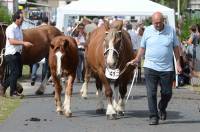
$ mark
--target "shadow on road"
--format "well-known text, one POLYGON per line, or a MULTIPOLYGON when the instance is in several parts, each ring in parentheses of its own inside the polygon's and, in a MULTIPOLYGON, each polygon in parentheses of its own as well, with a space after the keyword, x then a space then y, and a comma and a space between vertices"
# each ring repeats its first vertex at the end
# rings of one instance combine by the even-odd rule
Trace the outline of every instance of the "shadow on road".
MULTIPOLYGON (((131 111, 126 111, 125 114, 124 118, 133 118, 131 117, 144 118, 149 117, 149 113, 148 110, 135 110, 131 111)), ((180 112, 174 111, 167 111, 168 114, 167 119, 173 120, 171 119, 181 119, 184 117, 180 115, 180 112)))
POLYGON ((166 121, 161 124, 191 124, 198 123, 199 125, 200 121, 200 120, 184 120, 180 121, 166 121))

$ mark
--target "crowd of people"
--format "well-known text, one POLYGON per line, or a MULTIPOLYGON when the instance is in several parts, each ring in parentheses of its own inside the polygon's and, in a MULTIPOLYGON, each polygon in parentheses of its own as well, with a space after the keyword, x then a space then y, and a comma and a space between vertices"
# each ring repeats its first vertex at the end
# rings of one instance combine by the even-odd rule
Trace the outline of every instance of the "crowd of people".
MULTIPOLYGON (((141 65, 141 59, 144 55, 144 69, 145 81, 147 92, 148 106, 150 115, 149 116, 150 119, 149 122, 150 125, 155 125, 159 124, 159 120, 166 120, 167 116, 167 112, 166 110, 169 102, 172 96, 172 89, 174 78, 174 65, 176 66, 176 70, 180 75, 183 74, 185 66, 181 66, 180 57, 181 56, 179 52, 181 46, 187 47, 191 47, 191 53, 190 51, 187 57, 192 60, 189 66, 193 70, 195 65, 196 55, 196 47, 199 43, 200 36, 199 29, 199 25, 192 25, 189 29, 191 33, 188 40, 182 42, 182 46, 177 37, 175 30, 164 22, 164 18, 163 14, 159 12, 155 12, 152 16, 152 25, 145 27, 144 23, 142 22, 137 23, 134 28, 134 24, 130 22, 125 22, 124 29, 127 30, 130 35, 133 46, 133 51, 137 52, 136 58, 130 61, 127 65, 141 65), (161 88, 161 99, 157 105, 157 96, 158 84, 161 88), (175 55, 176 64, 174 64, 173 55, 175 55)), ((7 40, 5 50, 5 57, 6 63, 9 67, 11 71, 7 80, 3 84, 0 88, 0 95, 4 95, 6 90, 10 85, 10 96, 21 96, 16 90, 16 86, 17 80, 21 75, 21 54, 22 46, 33 46, 30 42, 23 41, 22 31, 20 27, 23 21, 23 16, 22 12, 16 12, 13 16, 13 23, 7 28, 6 33, 7 40)), ((87 35, 103 23, 102 19, 94 18, 90 23, 86 25, 82 23, 77 24, 76 29, 74 29, 71 35, 76 40, 78 47, 79 62, 77 70, 77 82, 83 82, 84 59, 85 45, 88 36, 87 35)), ((31 84, 33 86, 37 78, 36 73, 40 63, 37 63, 32 65, 31 84)), ((45 72, 48 70, 48 62, 46 58, 43 68, 45 72)), ((48 18, 44 18, 41 25, 48 25, 48 18)), ((45 74, 42 74, 42 81, 44 78, 45 74)), ((109 20, 110 22, 114 20, 109 20)))
POLYGON ((197 61, 197 57, 196 55, 198 51, 197 50, 197 46, 199 45, 200 39, 200 25, 196 24, 193 24, 189 27, 188 31, 189 29, 190 34, 186 40, 182 41, 182 45, 180 47, 182 52, 181 53, 181 58, 183 71, 179 76, 179 85, 182 86, 185 84, 191 84, 191 78, 195 77, 196 75, 194 74, 197 69, 199 69, 199 63, 197 61))

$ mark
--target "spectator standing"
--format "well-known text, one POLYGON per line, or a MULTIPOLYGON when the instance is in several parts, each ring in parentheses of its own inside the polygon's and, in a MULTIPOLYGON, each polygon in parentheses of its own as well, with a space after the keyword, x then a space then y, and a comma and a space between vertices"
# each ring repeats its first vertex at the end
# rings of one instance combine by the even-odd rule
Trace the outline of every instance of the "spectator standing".
POLYGON ((78 34, 76 38, 75 36, 75 39, 77 43, 78 47, 78 51, 79 61, 77 69, 77 82, 82 82, 83 80, 83 73, 82 75, 84 64, 84 56, 85 46, 84 48, 86 40, 85 38, 86 36, 84 30, 84 25, 81 23, 80 23, 77 28, 78 28, 78 34))
MULTIPOLYGON (((31 85, 34 86, 35 84, 35 82, 37 78, 37 71, 39 67, 40 63, 42 63, 42 82, 44 79, 46 74, 51 74, 49 73, 48 64, 48 58, 47 60, 48 57, 48 55, 45 59, 44 57, 41 61, 34 64, 33 64, 32 68, 31 77, 31 85)), ((41 25, 37 25, 39 26, 43 26, 48 25, 49 19, 48 21, 48 17, 43 17, 41 25)))
MULTIPOLYGON (((134 53, 137 53, 140 46, 141 39, 143 35, 144 29, 144 27, 138 27, 137 32, 136 31, 132 29, 132 26, 129 22, 126 27, 127 30, 131 38, 131 40, 133 48, 134 53)), ((139 61, 138 66, 138 82, 141 82, 142 81, 141 76, 141 61, 139 61)))
POLYGON ((190 64, 191 68, 191 70, 193 70, 195 66, 196 56, 196 47, 199 41, 199 36, 197 32, 197 27, 196 25, 192 25, 189 27, 190 35, 190 36, 188 40, 184 41, 183 40, 183 44, 187 45, 188 51, 191 52, 189 56, 190 59, 192 59, 192 64, 190 64))

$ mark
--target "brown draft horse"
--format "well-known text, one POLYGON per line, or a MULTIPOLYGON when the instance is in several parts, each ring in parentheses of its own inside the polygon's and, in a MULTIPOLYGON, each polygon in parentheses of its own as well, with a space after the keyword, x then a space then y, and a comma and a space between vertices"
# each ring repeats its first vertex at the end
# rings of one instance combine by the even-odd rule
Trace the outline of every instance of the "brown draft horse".
POLYGON ((76 71, 78 63, 78 53, 76 41, 71 37, 67 36, 59 36, 53 39, 50 47, 49 58, 49 64, 53 81, 55 85, 55 97, 56 111, 61 114, 63 112, 66 117, 70 117, 72 116, 71 107, 71 99, 73 87, 73 85, 76 75, 76 71), (63 111, 62 108, 61 95, 62 87, 60 83, 60 81, 61 75, 67 77, 67 82, 65 88, 65 98, 63 106, 63 111))
MULTIPOLYGON (((49 49, 50 44, 52 39, 56 37, 56 36, 63 35, 63 33, 59 31, 56 27, 52 26, 48 26, 44 25, 46 26, 40 26, 35 28, 23 30, 23 34, 24 40, 32 43, 34 45, 31 47, 24 47, 22 53, 22 63, 25 64, 30 65, 28 64, 33 64, 41 60, 42 58, 47 57, 48 57, 49 49)), ((0 66, 0 70, 3 72, 0 72, 0 83, 2 83, 4 67, 4 63, 0 66)), ((44 90, 44 84, 42 83, 38 90, 35 92, 38 93, 43 94, 44 90)), ((0 31, 0 37, 4 36, 3 37, 4 39, 2 40, 5 40, 5 31, 7 27, 7 26, 2 25, 4 31, 3 36, 1 30, 0 31)), ((5 43, 6 43, 5 41, 1 43, 0 52, 5 47, 5 43)))
POLYGON ((105 90, 105 94, 108 103, 107 108, 106 114, 108 119, 116 119, 118 114, 124 115, 123 114, 125 108, 125 104, 124 100, 127 90, 127 85, 131 76, 134 67, 126 67, 127 62, 128 62, 134 58, 134 54, 132 48, 131 40, 129 35, 126 31, 122 29, 123 23, 122 21, 115 21, 110 26, 107 22, 102 26, 94 30, 89 37, 86 48, 85 56, 86 60, 86 65, 85 80, 82 87, 82 97, 87 97, 88 82, 90 77, 91 72, 95 74, 96 82, 96 86, 98 91, 99 101, 97 105, 97 109, 96 112, 104 112, 102 86, 104 86, 105 90), (112 95, 113 97, 113 92, 110 85, 111 79, 114 83, 115 95, 113 101, 112 95), (120 93, 120 95, 117 94, 120 93))

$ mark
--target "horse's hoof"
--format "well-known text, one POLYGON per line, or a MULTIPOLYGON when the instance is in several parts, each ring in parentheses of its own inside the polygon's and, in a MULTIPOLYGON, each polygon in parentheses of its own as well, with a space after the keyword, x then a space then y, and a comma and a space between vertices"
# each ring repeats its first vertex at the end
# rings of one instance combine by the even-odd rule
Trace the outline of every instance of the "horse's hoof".
POLYGON ((101 108, 103 109, 96 109, 96 113, 99 114, 105 114, 105 109, 101 108))
POLYGON ((63 111, 58 111, 56 112, 60 115, 63 115, 63 111))
POLYGON ((117 114, 119 116, 124 116, 124 112, 122 111, 118 111, 117 114))
POLYGON ((45 93, 42 91, 38 90, 34 93, 37 95, 43 95, 45 93))
POLYGON ((83 99, 87 99, 87 96, 82 96, 83 99))
POLYGON ((70 112, 65 112, 64 115, 68 118, 72 117, 72 113, 70 112))
POLYGON ((111 115, 107 115, 107 120, 116 120, 117 118, 117 114, 109 114, 111 115))

